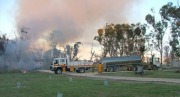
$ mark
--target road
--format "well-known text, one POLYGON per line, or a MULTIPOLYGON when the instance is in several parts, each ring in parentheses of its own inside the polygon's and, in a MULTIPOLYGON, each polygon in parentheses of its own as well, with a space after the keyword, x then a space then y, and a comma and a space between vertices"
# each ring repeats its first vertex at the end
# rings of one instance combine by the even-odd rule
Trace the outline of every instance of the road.
MULTIPOLYGON (((63 74, 70 76, 85 77, 87 77, 97 79, 111 80, 124 81, 130 81, 145 82, 154 82, 167 83, 171 83, 180 84, 180 79, 164 78, 151 78, 139 76, 140 77, 128 77, 112 76, 106 76, 96 75, 99 73, 80 73, 64 72, 63 74)), ((38 70, 39 72, 54 73, 53 71, 47 70, 38 70)))

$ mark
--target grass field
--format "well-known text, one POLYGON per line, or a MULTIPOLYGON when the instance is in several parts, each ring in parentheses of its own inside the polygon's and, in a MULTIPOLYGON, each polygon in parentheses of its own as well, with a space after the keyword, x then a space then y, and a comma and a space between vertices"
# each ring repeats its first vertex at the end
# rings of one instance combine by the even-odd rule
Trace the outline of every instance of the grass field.
MULTIPOLYGON (((180 73, 175 73, 175 71, 163 71, 159 70, 155 71, 147 70, 143 72, 145 73, 141 76, 145 77, 160 78, 175 78, 180 79, 180 73)), ((119 72, 109 72, 100 74, 100 75, 115 76, 119 76, 134 77, 139 77, 139 75, 134 73, 133 71, 121 71, 119 72)))
POLYGON ((71 82, 69 79, 70 77, 63 75, 58 75, 45 73, 33 72, 31 73, 24 73, 26 74, 20 73, 8 73, 0 74, 0 97, 57 97, 57 93, 62 93, 64 97, 180 97, 180 85, 174 84, 169 84, 149 83, 139 83, 115 81, 108 81, 108 86, 104 86, 104 80, 98 80, 87 78, 73 77, 71 82))

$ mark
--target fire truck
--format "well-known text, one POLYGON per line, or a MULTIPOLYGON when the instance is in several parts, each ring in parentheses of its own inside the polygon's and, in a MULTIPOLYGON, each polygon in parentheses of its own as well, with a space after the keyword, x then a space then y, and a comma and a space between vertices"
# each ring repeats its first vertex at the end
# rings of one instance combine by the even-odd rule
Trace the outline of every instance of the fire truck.
POLYGON ((64 71, 76 71, 78 73, 83 73, 87 70, 88 70, 93 67, 93 61, 82 60, 74 61, 69 61, 71 60, 67 57, 65 58, 61 58, 62 57, 58 58, 54 58, 53 61, 53 62, 50 67, 50 70, 54 71, 55 74, 60 74, 64 71))

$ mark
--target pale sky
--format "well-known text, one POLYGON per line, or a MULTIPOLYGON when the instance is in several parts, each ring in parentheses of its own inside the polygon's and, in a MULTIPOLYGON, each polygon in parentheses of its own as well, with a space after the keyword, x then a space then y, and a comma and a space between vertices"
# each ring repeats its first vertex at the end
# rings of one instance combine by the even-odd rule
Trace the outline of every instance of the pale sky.
POLYGON ((92 39, 97 35, 97 29, 104 27, 106 23, 135 23, 139 22, 141 23, 145 23, 145 15, 149 14, 151 8, 154 8, 157 14, 161 6, 165 5, 169 2, 174 2, 172 3, 177 4, 178 0, 0 0, 0 34, 6 33, 10 37, 14 37, 13 31, 17 31, 16 29, 22 26, 29 27, 33 37, 33 41, 28 45, 35 46, 41 48, 47 48, 43 46, 48 46, 47 41, 47 36, 49 32, 54 31, 58 32, 56 37, 59 37, 59 46, 62 47, 69 43, 73 43, 77 41, 81 41, 83 45, 80 45, 80 55, 82 59, 89 59, 90 55, 91 44, 93 43, 95 46, 94 48, 98 53, 100 49, 100 45, 92 39))

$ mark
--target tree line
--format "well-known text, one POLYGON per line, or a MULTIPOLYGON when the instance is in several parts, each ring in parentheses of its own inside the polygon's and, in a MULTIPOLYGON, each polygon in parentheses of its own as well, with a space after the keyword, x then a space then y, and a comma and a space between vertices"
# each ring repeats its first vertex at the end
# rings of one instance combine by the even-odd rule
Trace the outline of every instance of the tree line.
POLYGON ((30 31, 29 30, 30 28, 25 27, 21 27, 19 30, 19 36, 16 36, 16 33, 14 39, 9 39, 6 34, 4 34, 1 36, 0 37, 0 72, 8 70, 23 70, 21 69, 29 70, 38 68, 40 67, 36 67, 37 62, 38 63, 42 63, 46 68, 49 68, 49 66, 52 62, 53 58, 58 57, 66 57, 68 56, 70 60, 79 60, 79 57, 77 56, 79 52, 79 49, 81 42, 76 42, 72 45, 66 45, 63 50, 57 49, 58 45, 58 36, 56 35, 56 31, 51 31, 48 37, 49 47, 51 48, 46 51, 45 51, 41 48, 32 48, 26 47, 27 45, 25 44, 29 44, 32 40, 31 39, 30 31))
POLYGON ((145 37, 146 29, 146 25, 142 25, 139 23, 135 24, 106 24, 106 26, 102 29, 98 29, 98 36, 95 36, 94 39, 98 41, 103 47, 103 57, 106 57, 107 55, 112 56, 116 56, 133 55, 141 55, 144 51, 145 37), (142 49, 140 53, 139 49, 142 49))
POLYGON ((102 47, 102 55, 103 57, 110 56, 118 56, 135 55, 139 55, 143 56, 145 51, 146 52, 150 50, 150 49, 154 49, 158 51, 160 55, 161 63, 162 64, 163 51, 165 50, 166 56, 169 49, 168 50, 169 46, 171 50, 171 57, 179 57, 180 55, 179 37, 180 35, 180 7, 179 5, 175 5, 174 6, 172 2, 170 2, 165 5, 162 6, 159 10, 159 14, 161 18, 159 19, 154 15, 155 13, 153 9, 151 9, 151 13, 145 16, 146 24, 136 23, 138 24, 123 24, 125 23, 119 24, 106 24, 105 27, 98 29, 98 35, 94 37, 94 41, 95 39, 102 47), (171 37, 170 36, 169 41, 168 45, 163 45, 164 36, 167 32, 167 29, 170 33, 171 37))

